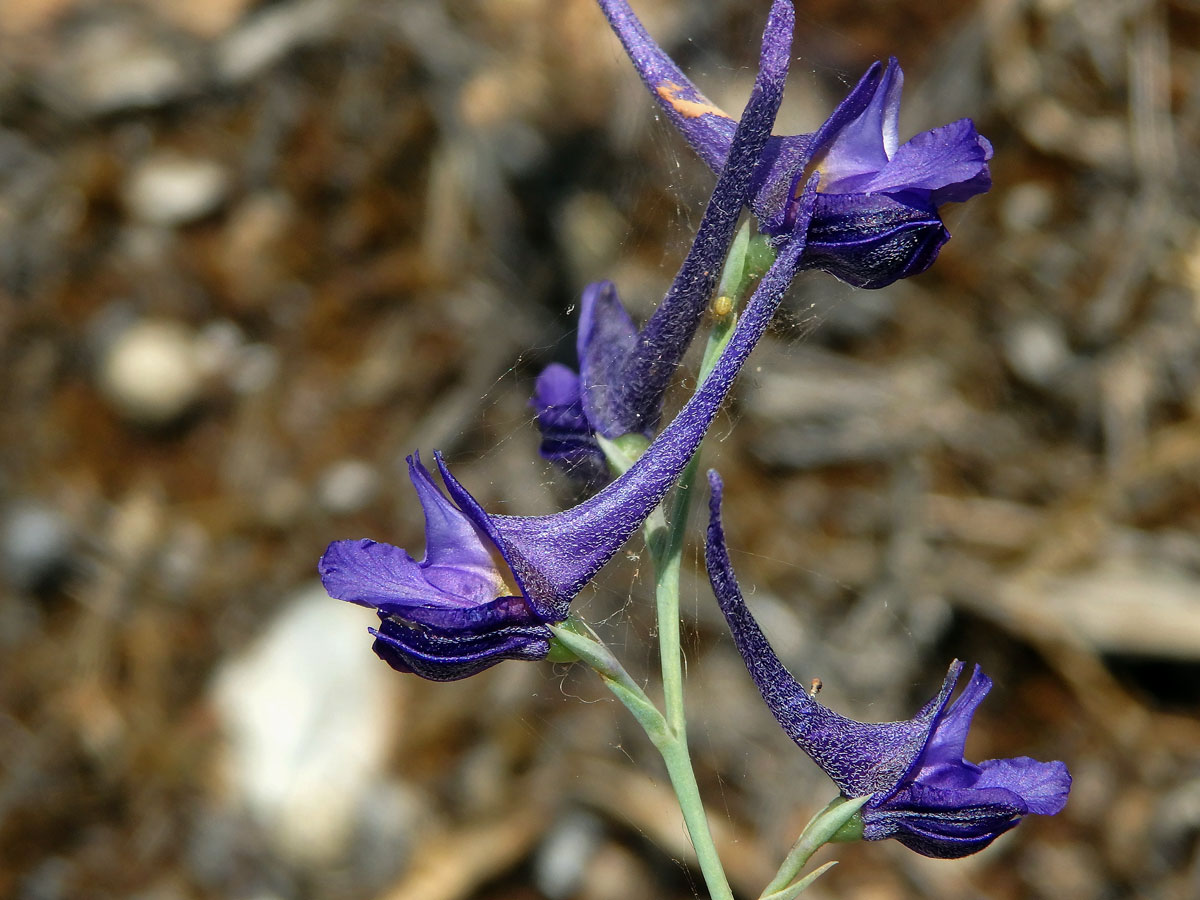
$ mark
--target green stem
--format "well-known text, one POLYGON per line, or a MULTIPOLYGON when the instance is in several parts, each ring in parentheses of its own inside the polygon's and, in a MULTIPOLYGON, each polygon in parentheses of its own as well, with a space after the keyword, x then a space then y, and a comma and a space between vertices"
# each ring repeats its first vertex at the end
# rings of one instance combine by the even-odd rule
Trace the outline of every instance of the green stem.
MULTIPOLYGON (((733 900, 733 894, 713 840, 691 759, 687 736, 682 665, 681 626, 679 609, 680 569, 692 488, 698 466, 698 452, 685 467, 676 486, 669 517, 660 505, 644 525, 645 538, 654 565, 657 623, 665 710, 661 714, 610 653, 580 647, 592 657, 579 655, 599 672, 609 688, 634 714, 663 758, 709 893, 712 900, 733 900)), ((748 228, 742 228, 731 250, 718 290, 718 318, 710 332, 700 368, 699 381, 703 381, 711 371, 732 334, 736 318, 732 311, 769 264, 772 251, 763 239, 750 240, 748 228)), ((615 474, 625 471, 645 448, 637 436, 626 436, 629 440, 599 440, 615 474)), ((578 627, 568 622, 563 643, 573 650, 568 642, 578 638, 578 627)), ((565 632, 556 628, 561 641, 565 632)), ((588 645, 599 641, 587 638, 588 645)))
POLYGON ((733 900, 733 895, 711 833, 692 764, 685 734, 681 731, 673 740, 659 749, 670 776, 701 871, 712 900, 733 900))
POLYGON ((638 684, 634 681, 615 656, 587 624, 574 616, 560 625, 549 625, 559 643, 598 673, 608 688, 631 712, 657 748, 670 737, 664 717, 638 684))
MULTIPOLYGON (((666 724, 671 738, 659 748, 667 768, 708 889, 713 900, 732 900, 733 895, 714 843, 691 761, 687 735, 682 666, 681 625, 679 607, 681 562, 693 484, 699 461, 697 453, 686 465, 676 486, 669 517, 664 515, 660 506, 646 523, 645 533, 655 570, 656 609, 666 724)), ((710 334, 701 366, 700 380, 707 376, 732 332, 734 318, 731 314, 716 324, 710 334)))
POLYGON ((617 659, 584 622, 573 617, 560 625, 550 625, 559 644, 573 653, 597 672, 606 686, 631 712, 651 740, 663 759, 680 806, 706 884, 713 900, 733 900, 733 896, 711 836, 691 761, 684 732, 672 729, 665 718, 617 659))

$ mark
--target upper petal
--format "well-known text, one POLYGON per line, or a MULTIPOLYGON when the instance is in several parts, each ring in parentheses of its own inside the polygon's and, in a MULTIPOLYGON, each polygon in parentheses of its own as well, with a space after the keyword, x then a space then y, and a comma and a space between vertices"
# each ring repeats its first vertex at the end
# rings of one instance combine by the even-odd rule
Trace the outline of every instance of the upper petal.
MULTIPOLYGON (((772 137, 765 148, 754 185, 755 193, 751 206, 759 221, 759 229, 766 234, 783 235, 789 232, 795 220, 800 192, 798 188, 806 177, 806 171, 813 158, 829 147, 845 129, 865 114, 879 93, 884 73, 882 65, 876 61, 815 133, 772 137)), ((828 177, 823 177, 821 190, 828 188, 828 177)))
POLYGON ((491 549, 470 519, 447 499, 420 460, 419 453, 407 458, 410 476, 423 510, 425 519, 426 553, 421 565, 430 569, 431 580, 437 580, 435 568, 451 568, 457 573, 471 573, 482 583, 494 586, 501 580, 491 556, 491 549))
POLYGON ((861 101, 862 94, 873 80, 874 66, 818 133, 818 155, 813 165, 822 175, 821 191, 842 192, 841 184, 865 174, 878 172, 885 168, 897 148, 897 123, 903 84, 903 72, 893 57, 873 86, 868 102, 854 116, 849 114, 861 101))
MULTIPOLYGON (((918 770, 933 769, 944 764, 959 766, 963 764, 965 744, 973 715, 992 687, 992 680, 976 665, 968 682, 961 693, 936 721, 932 735, 918 762, 918 770)), ((921 774, 917 774, 914 779, 923 780, 921 774)))

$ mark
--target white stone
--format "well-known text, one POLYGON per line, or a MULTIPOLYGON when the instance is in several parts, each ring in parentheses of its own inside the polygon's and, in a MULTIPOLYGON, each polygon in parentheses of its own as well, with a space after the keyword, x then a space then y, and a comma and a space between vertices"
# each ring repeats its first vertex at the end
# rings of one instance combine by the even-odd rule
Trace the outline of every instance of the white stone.
POLYGON ((33 588, 69 562, 73 535, 63 517, 56 511, 39 503, 22 502, 7 510, 0 519, 0 558, 3 562, 3 570, 0 575, 8 583, 22 589, 33 588))
POLYGON ((81 113, 95 115, 157 106, 169 101, 187 89, 189 74, 178 54, 154 41, 150 36, 121 23, 107 23, 87 29, 52 64, 52 101, 58 101, 81 113))
POLYGON ((168 424, 182 415, 199 399, 202 389, 202 379, 193 333, 183 324, 168 320, 143 320, 128 327, 113 339, 103 356, 99 374, 101 390, 118 412, 135 422, 152 426, 168 424))
POLYGON ((596 816, 580 809, 569 813, 553 826, 538 849, 534 859, 534 878, 540 891, 551 900, 563 900, 578 893, 588 861, 596 854, 603 837, 603 825, 596 816))
POLYGON ((164 226, 179 226, 199 219, 218 209, 227 194, 229 179, 224 169, 212 160, 188 157, 173 153, 163 152, 149 157, 136 167, 126 184, 124 194, 126 204, 133 216, 147 223, 164 226))
POLYGON ((228 739, 223 771, 234 802, 250 812, 288 858, 312 865, 342 857, 366 806, 384 772, 391 737, 396 731, 398 677, 372 653, 366 627, 375 620, 370 611, 329 598, 316 582, 290 598, 260 636, 237 658, 224 664, 215 677, 212 698, 228 739))
POLYGON ((1020 322, 1008 330, 1004 337, 1005 356, 1014 373, 1027 382, 1040 387, 1047 387, 1058 378, 1071 360, 1071 353, 1066 337, 1059 323, 1051 319, 1041 317, 1020 322))

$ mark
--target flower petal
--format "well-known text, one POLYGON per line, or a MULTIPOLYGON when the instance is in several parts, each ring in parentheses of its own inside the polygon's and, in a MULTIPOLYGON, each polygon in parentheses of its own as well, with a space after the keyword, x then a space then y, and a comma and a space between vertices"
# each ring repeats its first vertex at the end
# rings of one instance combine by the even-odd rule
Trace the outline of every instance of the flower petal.
POLYGON ((934 770, 945 763, 961 767, 965 753, 965 743, 974 713, 985 698, 992 686, 992 680, 976 664, 970 679, 961 693, 938 720, 934 731, 918 763, 921 770, 934 770))
POLYGON ((795 221, 795 205, 798 201, 797 185, 804 177, 816 145, 815 137, 812 133, 787 136, 772 136, 764 149, 752 186, 751 208, 757 218, 760 232, 771 235, 786 234, 791 230, 790 223, 795 221))
POLYGON ((903 85, 903 74, 895 58, 891 58, 871 93, 869 102, 852 118, 849 114, 860 103, 864 86, 872 83, 877 64, 864 77, 856 88, 843 102, 817 134, 817 155, 813 165, 822 175, 821 192, 845 193, 841 185, 863 175, 876 173, 885 168, 897 147, 897 121, 903 85), (830 138, 827 144, 824 139, 827 134, 830 138))
POLYGON ((1011 791, 1021 797, 1030 813, 1045 815, 1055 815, 1063 809, 1067 801, 1072 780, 1065 764, 1059 761, 1043 762, 1026 757, 989 760, 980 763, 981 774, 976 784, 977 788, 1001 787, 1011 791))
MULTIPOLYGON (((499 577, 489 547, 471 521, 445 497, 421 462, 419 453, 415 453, 407 459, 410 477, 422 506, 425 519, 426 553, 421 565, 429 569, 450 568, 457 572, 474 574, 480 581, 494 587, 499 577)), ((426 575, 435 581, 432 570, 426 575)))
POLYGON ((465 607, 448 605, 392 607, 385 605, 379 607, 380 615, 396 617, 409 624, 418 625, 447 637, 470 632, 490 631, 511 626, 540 626, 541 624, 523 598, 519 596, 499 596, 479 604, 465 607))
POLYGON ((416 604, 441 602, 444 593, 428 583, 418 563, 402 548, 365 539, 336 541, 330 544, 320 560, 319 571, 323 585, 331 597, 368 607, 375 607, 380 603, 400 599, 416 604))
POLYGON ((613 439, 627 433, 644 431, 646 424, 627 421, 626 411, 619 407, 620 394, 617 390, 625 363, 634 351, 638 340, 637 329, 621 301, 612 282, 602 281, 588 285, 581 298, 577 343, 577 351, 580 362, 580 392, 582 408, 591 427, 605 437, 613 439))
POLYGON ((548 654, 550 633, 544 626, 509 627, 474 634, 466 633, 446 636, 383 617, 379 629, 368 629, 375 639, 373 651, 397 671, 416 674, 429 680, 440 681, 458 680, 478 673, 505 659, 540 660, 548 654))
POLYGON ((329 545, 318 566, 323 585, 331 597, 364 606, 392 611, 423 606, 468 608, 496 597, 496 578, 482 578, 472 569, 458 570, 450 565, 440 570, 440 584, 433 584, 428 577, 429 569, 416 562, 400 547, 363 539, 336 541, 329 545))
POLYGON ((575 480, 594 490, 600 487, 609 480, 608 467, 583 408, 580 392, 580 377, 573 371, 560 363, 552 363, 541 372, 535 382, 535 390, 530 402, 536 408, 536 416, 541 438, 539 452, 542 457, 556 464, 575 480))
POLYGON ((930 858, 959 858, 982 850, 999 836, 1017 825, 1027 810, 1017 795, 1002 789, 941 791, 918 784, 909 785, 904 792, 882 809, 864 809, 864 838, 868 840, 896 839, 910 849, 930 858))
POLYGON ((809 246, 803 261, 803 268, 819 268, 854 286, 868 288, 879 288, 923 271, 932 264, 949 235, 932 204, 915 192, 897 195, 832 194, 822 192, 818 196, 809 236, 809 246))
POLYGON ((971 185, 971 192, 961 197, 962 191, 956 192, 958 199, 965 199, 991 187, 987 163, 991 156, 991 145, 979 135, 972 120, 964 118, 957 121, 916 135, 903 145, 888 162, 864 181, 852 184, 853 190, 864 193, 897 191, 919 189, 934 191, 962 185, 971 185), (979 180, 982 174, 987 180, 981 184, 979 180))

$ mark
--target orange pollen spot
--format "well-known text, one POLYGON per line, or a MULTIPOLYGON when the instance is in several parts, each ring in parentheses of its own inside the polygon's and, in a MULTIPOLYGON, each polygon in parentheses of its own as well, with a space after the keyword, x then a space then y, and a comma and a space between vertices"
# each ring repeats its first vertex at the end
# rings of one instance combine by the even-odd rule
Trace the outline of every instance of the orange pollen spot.
POLYGON ((669 82, 657 86, 656 91, 660 97, 681 115, 687 118, 695 118, 707 114, 719 116, 725 118, 731 118, 728 114, 713 104, 701 95, 698 101, 683 99, 677 96, 686 89, 679 85, 669 82))

